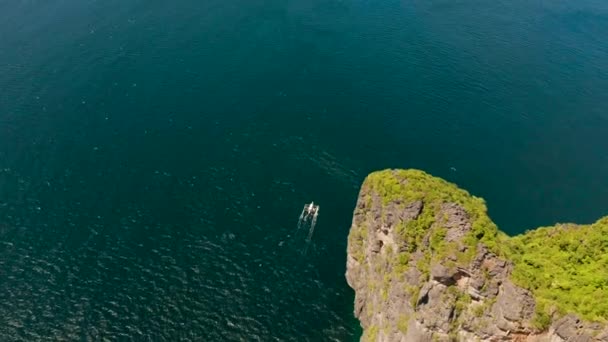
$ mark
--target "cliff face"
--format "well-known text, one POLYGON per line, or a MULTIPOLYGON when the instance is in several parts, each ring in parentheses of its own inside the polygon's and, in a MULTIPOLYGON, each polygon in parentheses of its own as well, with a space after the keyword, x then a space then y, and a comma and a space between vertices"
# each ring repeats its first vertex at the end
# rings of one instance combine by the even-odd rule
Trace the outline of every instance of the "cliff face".
POLYGON ((487 215, 484 201, 449 183, 416 170, 386 170, 369 175, 361 189, 349 236, 346 279, 355 292, 355 314, 364 329, 362 340, 375 341, 608 341, 608 218, 589 226, 566 225, 542 229, 511 238, 500 232, 487 215))

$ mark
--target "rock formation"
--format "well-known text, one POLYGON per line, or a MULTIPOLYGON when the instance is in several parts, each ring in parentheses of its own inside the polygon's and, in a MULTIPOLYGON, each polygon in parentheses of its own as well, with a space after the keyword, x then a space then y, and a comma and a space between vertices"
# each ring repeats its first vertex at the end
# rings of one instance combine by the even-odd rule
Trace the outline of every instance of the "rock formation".
POLYGON ((509 237, 498 230, 487 214, 484 201, 449 183, 416 170, 386 170, 369 175, 361 188, 349 236, 346 279, 355 292, 355 314, 364 329, 362 341, 608 341, 608 218, 588 226, 563 225, 551 228, 544 228, 516 237, 509 237), (580 243, 597 249, 588 256, 580 256, 575 250, 580 243), (540 257, 534 253, 546 250, 557 255, 540 257), (577 303, 576 296, 591 303, 577 303))

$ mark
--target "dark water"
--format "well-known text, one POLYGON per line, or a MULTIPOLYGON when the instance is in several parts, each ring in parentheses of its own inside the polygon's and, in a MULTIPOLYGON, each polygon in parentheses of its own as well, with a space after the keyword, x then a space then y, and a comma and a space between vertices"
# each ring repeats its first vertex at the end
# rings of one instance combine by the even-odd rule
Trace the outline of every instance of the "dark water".
POLYGON ((419 167, 455 182, 487 200, 494 220, 510 234, 557 221, 589 222, 608 212, 608 4, 604 1, 484 1, 422 0, 402 1, 268 0, 234 1, 0 0, 0 340, 187 340, 221 341, 244 340, 353 341, 361 334, 352 314, 353 293, 344 281, 346 238, 359 184, 369 171, 391 167, 419 167), (308 254, 300 254, 307 244, 293 237, 301 207, 312 199, 321 205, 319 220, 308 254))

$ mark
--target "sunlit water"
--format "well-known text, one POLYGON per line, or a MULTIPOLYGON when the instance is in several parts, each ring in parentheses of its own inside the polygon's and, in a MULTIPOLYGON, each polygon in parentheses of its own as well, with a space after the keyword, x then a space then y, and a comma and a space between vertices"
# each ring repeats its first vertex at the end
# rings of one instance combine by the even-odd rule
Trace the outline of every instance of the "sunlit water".
POLYGON ((352 314, 354 295, 344 280, 347 235, 358 188, 368 171, 391 167, 418 167, 453 181, 487 200, 493 219, 510 234, 559 221, 589 222, 608 212, 608 3, 602 1, 449 1, 439 0, 387 1, 280 0, 258 1, 112 1, 0 1, 0 340, 111 340, 298 341, 355 341, 361 332, 352 314), (303 204, 314 200, 321 208, 310 246, 296 229, 303 204))

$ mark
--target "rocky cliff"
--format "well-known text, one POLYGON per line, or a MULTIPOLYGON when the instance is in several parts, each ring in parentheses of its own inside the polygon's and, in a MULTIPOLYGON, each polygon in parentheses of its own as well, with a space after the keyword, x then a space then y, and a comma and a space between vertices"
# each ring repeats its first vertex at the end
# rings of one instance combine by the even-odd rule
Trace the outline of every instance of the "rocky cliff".
POLYGON ((500 231, 488 217, 484 201, 445 181, 417 170, 386 170, 369 175, 361 188, 348 240, 347 281, 355 291, 355 314, 364 329, 362 340, 369 341, 608 341, 608 217, 587 226, 567 225, 538 229, 516 237, 509 237, 500 231))

